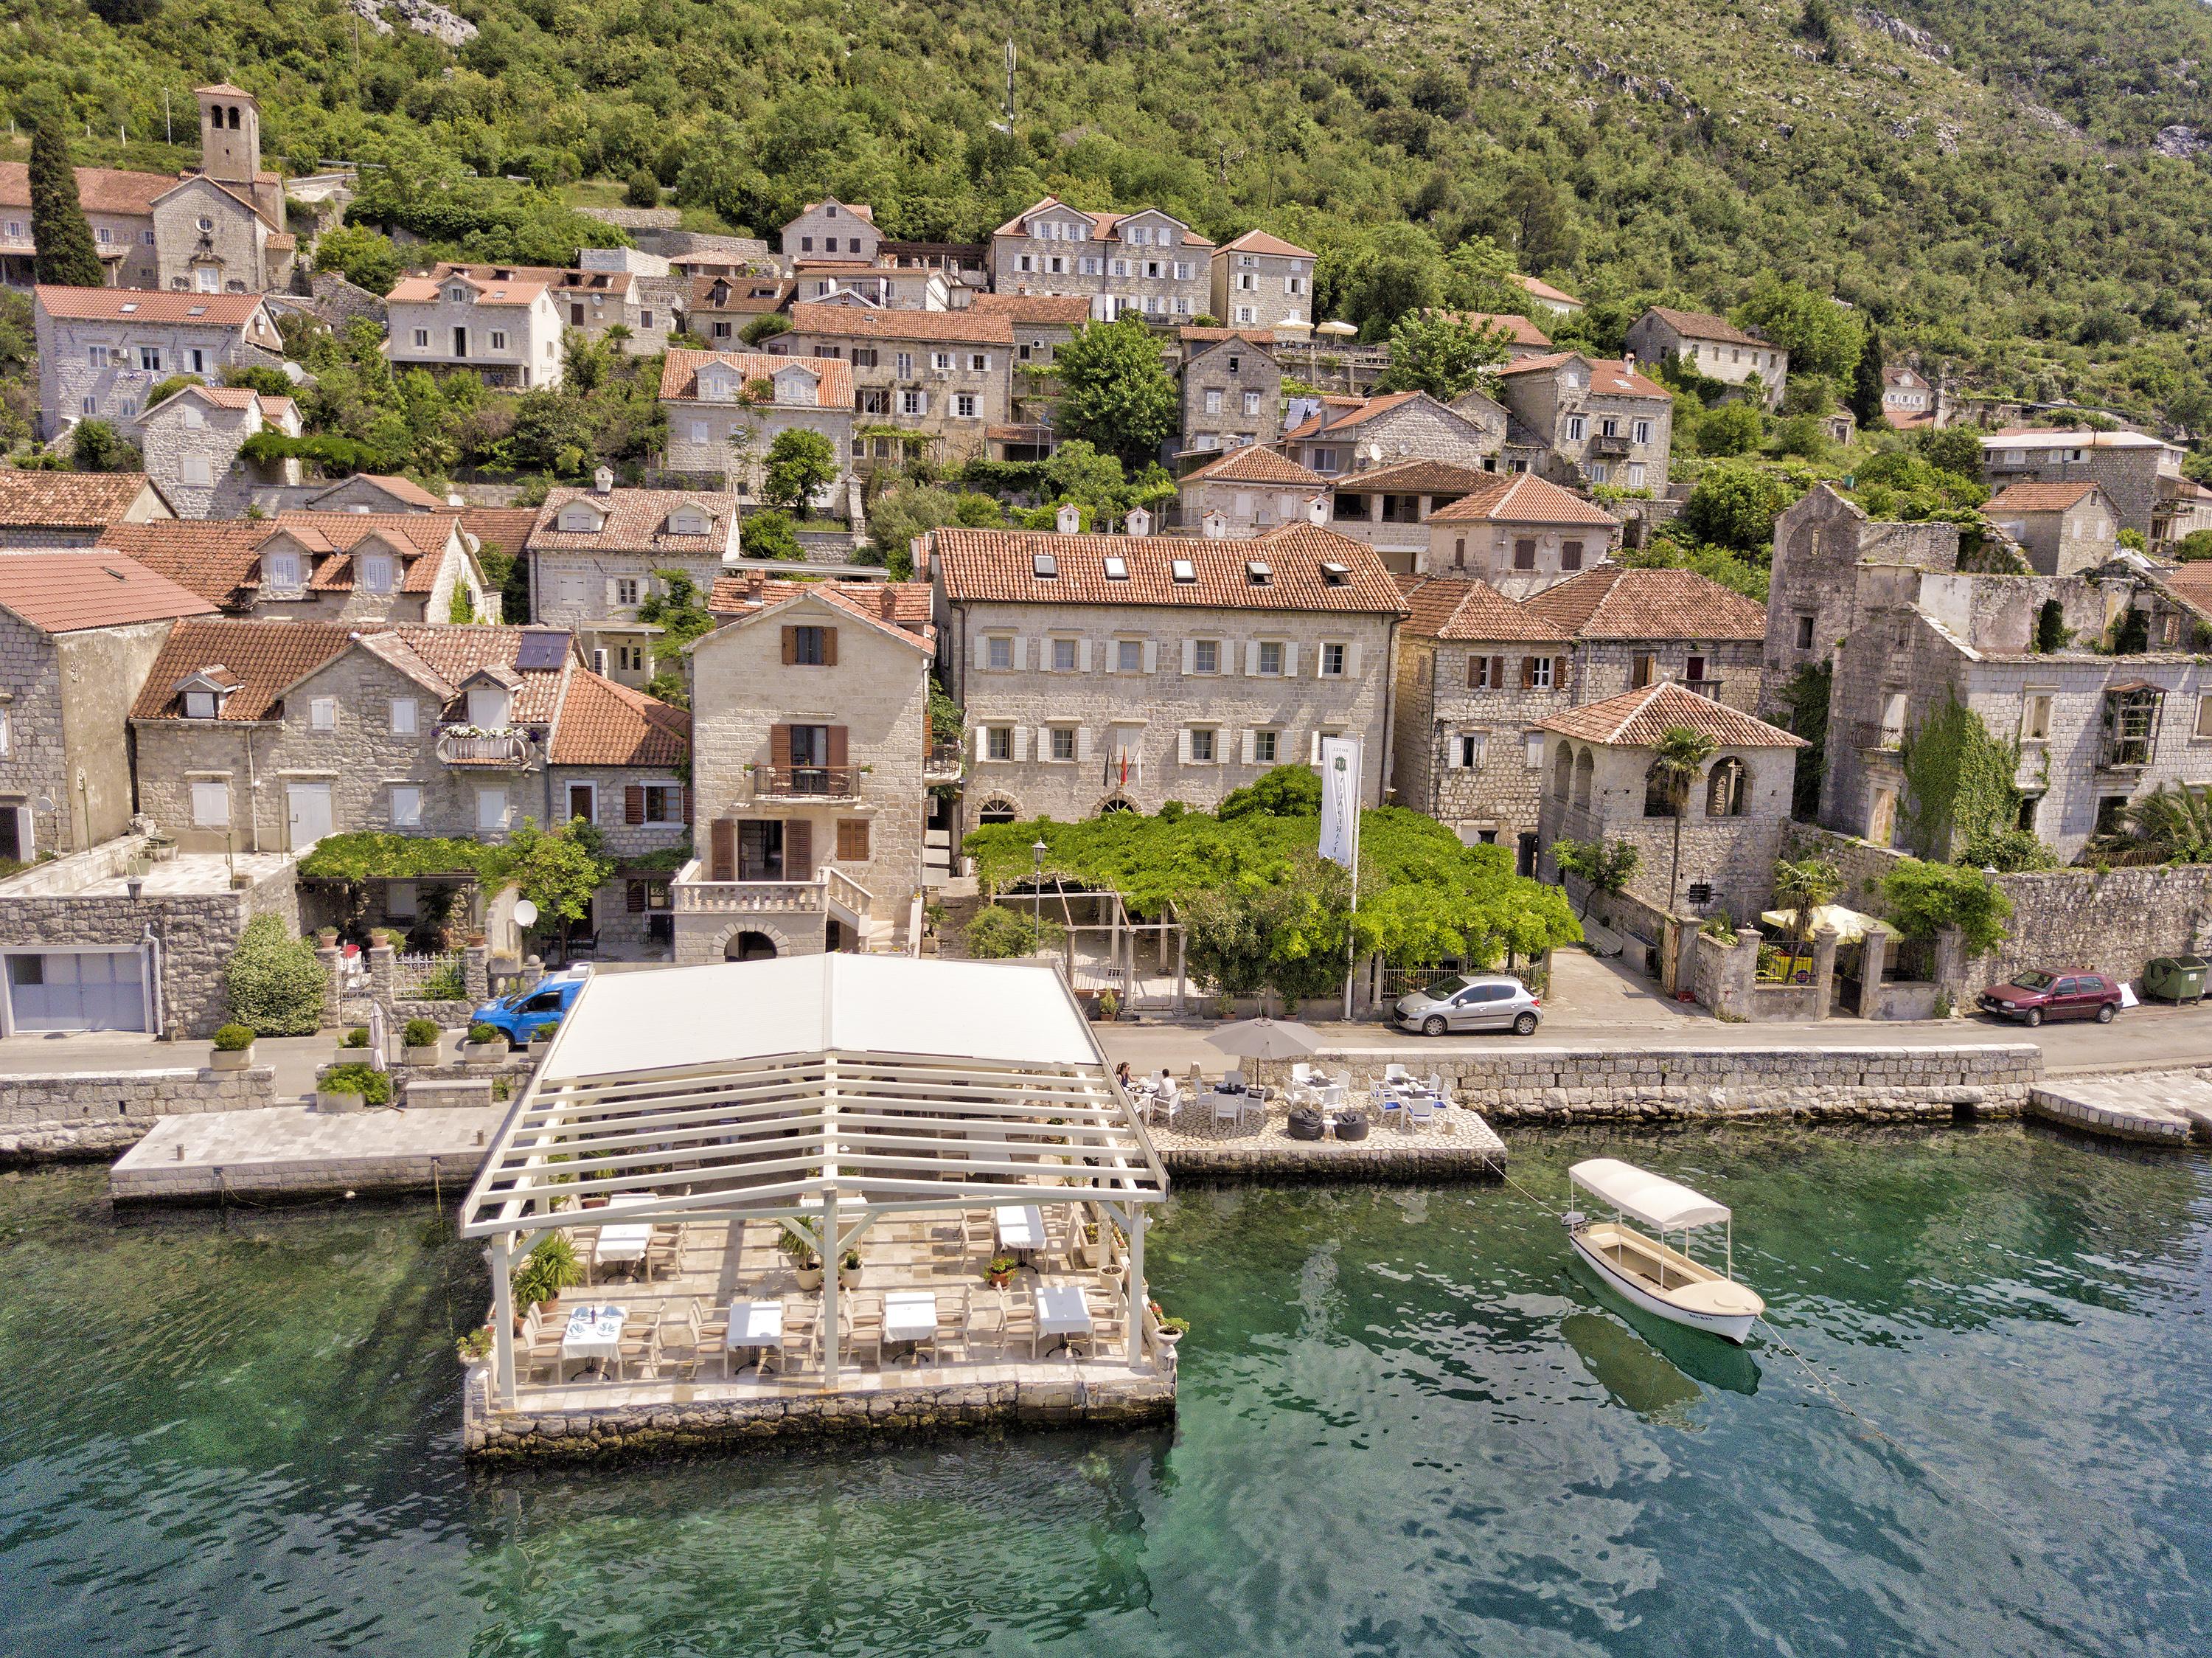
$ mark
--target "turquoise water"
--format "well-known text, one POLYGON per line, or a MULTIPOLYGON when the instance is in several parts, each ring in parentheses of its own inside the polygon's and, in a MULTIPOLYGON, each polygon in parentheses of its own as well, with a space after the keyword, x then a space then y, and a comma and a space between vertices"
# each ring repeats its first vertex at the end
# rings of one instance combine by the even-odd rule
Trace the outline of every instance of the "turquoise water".
POLYGON ((111 1221, 94 1171, 0 1177, 0 1650, 33 1654, 1013 1653, 2201 1654, 2212 1649, 2212 1176, 2198 1157, 2131 1155, 2009 1127, 1956 1133, 1518 1137, 1519 1179, 1557 1192, 1565 1162, 1602 1149, 1674 1173, 1736 1205, 1738 1264, 1820 1380, 1769 1344, 1743 1352, 1631 1321, 1572 1269, 1558 1225, 1501 1188, 1194 1191, 1178 1198, 1150 1253, 1161 1299, 1194 1319, 1173 1429, 1014 1435, 891 1451, 793 1451, 606 1469, 471 1473, 458 1461, 452 1331, 481 1314, 480 1269, 423 1207, 111 1221), (1890 1438, 1839 1411, 1828 1387, 1890 1438))

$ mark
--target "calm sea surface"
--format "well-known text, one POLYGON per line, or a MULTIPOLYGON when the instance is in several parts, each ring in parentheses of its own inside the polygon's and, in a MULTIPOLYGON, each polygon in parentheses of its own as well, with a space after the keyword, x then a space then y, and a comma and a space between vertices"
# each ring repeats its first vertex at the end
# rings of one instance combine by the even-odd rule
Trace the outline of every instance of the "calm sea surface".
POLYGON ((1673 1173, 1735 1205, 1738 1263, 1814 1375, 1767 1338, 1745 1352, 1630 1319, 1572 1268, 1557 1222, 1502 1188, 1192 1191, 1177 1198, 1149 1253, 1160 1299, 1193 1319, 1173 1429, 1014 1435, 892 1451, 783 1452, 615 1468, 473 1474, 459 1461, 453 1332, 482 1316, 481 1266, 422 1206, 112 1222, 92 1170, 0 1177, 0 1651, 29 1655, 1073 1653, 2172 1654, 2212 1652, 2212 1173, 2197 1155, 2137 1156, 2007 1127, 1971 1132, 1516 1137, 1517 1178, 1557 1195, 1567 1161, 1605 1151, 1673 1173))

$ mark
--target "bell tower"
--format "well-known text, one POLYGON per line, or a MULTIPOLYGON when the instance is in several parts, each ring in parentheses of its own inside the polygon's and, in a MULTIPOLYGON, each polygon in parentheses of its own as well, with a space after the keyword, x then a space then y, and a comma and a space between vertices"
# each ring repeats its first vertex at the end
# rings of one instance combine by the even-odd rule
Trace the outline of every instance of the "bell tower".
POLYGON ((220 83, 196 88, 202 121, 202 172, 218 182, 252 186, 261 168, 258 103, 252 94, 233 85, 220 83))

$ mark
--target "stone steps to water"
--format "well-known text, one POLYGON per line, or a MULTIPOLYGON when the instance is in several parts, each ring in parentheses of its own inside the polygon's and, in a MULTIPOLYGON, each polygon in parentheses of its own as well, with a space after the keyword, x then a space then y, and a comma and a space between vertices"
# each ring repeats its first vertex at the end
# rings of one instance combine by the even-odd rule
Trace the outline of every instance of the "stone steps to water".
POLYGON ((2031 1114, 2090 1133, 2143 1143, 2178 1146, 2212 1142, 2212 1075, 2203 1070, 2137 1072, 2118 1076, 2048 1079, 2031 1089, 2027 1105, 2031 1114))

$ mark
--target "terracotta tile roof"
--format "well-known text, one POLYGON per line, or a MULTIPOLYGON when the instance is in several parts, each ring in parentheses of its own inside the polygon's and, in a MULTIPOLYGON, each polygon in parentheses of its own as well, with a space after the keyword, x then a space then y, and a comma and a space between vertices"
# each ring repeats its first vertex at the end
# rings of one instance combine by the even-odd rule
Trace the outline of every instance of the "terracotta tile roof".
MULTIPOLYGON (((76 171, 79 200, 86 212, 120 216, 151 216, 155 202, 179 182, 179 175, 79 167, 76 171)), ((27 163, 0 162, 0 207, 27 210, 30 204, 27 163)))
POLYGON ((210 328, 242 329, 253 323, 264 303, 259 294, 221 294, 121 289, 62 287, 40 283, 34 290, 36 302, 49 316, 75 320, 131 320, 203 326, 210 328))
POLYGON ((100 542, 215 604, 227 607, 240 602, 241 591, 258 584, 258 549, 275 528, 268 520, 198 521, 164 520, 146 523, 116 523, 105 528, 100 542))
POLYGON ((1626 364, 1607 359, 1591 359, 1577 352, 1561 352, 1522 358, 1502 366, 1498 372, 1503 376, 1554 371, 1570 361, 1580 361, 1589 369, 1592 393, 1616 395, 1634 395, 1671 400, 1671 392, 1626 364))
POLYGON ((978 293, 968 308, 979 314, 1002 314, 1020 324, 1080 327, 1090 320, 1090 299, 1083 295, 1060 296, 1014 293, 978 293))
POLYGON ((1330 480, 1272 450, 1258 445, 1247 445, 1232 450, 1184 475, 1178 485, 1198 482, 1245 483, 1272 485, 1285 485, 1317 490, 1327 488, 1330 480))
POLYGON ((1483 483, 1460 499, 1431 514, 1431 523, 1500 522, 1586 525, 1612 530, 1620 521, 1602 508, 1532 473, 1483 475, 1483 483))
POLYGON ((212 613, 216 607, 205 599, 120 556, 96 550, 49 552, 10 552, 0 556, 0 606, 48 634, 124 625, 159 619, 212 613))
POLYGON ((452 511, 451 503, 408 479, 395 475, 357 474, 356 479, 340 480, 312 499, 319 500, 356 481, 370 485, 393 499, 427 511, 452 511))
POLYGON ((204 620, 190 619, 178 622, 149 671, 131 711, 135 719, 181 718, 176 686, 185 678, 216 666, 228 669, 241 687, 220 703, 218 719, 225 722, 264 719, 285 689, 349 648, 354 630, 337 623, 264 620, 204 620))
POLYGON ((554 720, 567 668, 575 666, 574 637, 565 630, 501 625, 402 624, 388 630, 412 649, 435 675, 459 687, 481 668, 502 668, 520 680, 511 716, 516 723, 550 724, 554 720), (532 633, 550 635, 566 642, 561 667, 518 670, 515 661, 525 637, 532 633))
POLYGON ((795 290, 795 283, 775 277, 696 276, 691 278, 691 308, 700 310, 740 312, 756 314, 776 310, 795 290), (717 305, 712 296, 718 284, 726 290, 722 302, 717 305))
POLYGON ((793 334, 1012 346, 1012 320, 1004 315, 968 310, 934 312, 913 310, 878 311, 848 306, 799 302, 790 308, 793 334))
POLYGON ((510 265, 486 263, 440 262, 434 265, 428 279, 434 283, 458 274, 477 284, 495 286, 518 283, 535 283, 556 294, 593 293, 628 299, 633 296, 637 280, 635 273, 622 271, 596 271, 573 268, 510 265))
POLYGON ((1883 381, 1886 386, 1898 386, 1909 387, 1927 386, 1929 382, 1915 370, 1908 366, 1899 364, 1886 365, 1883 370, 1883 381))
POLYGON ((734 493, 619 488, 602 496, 589 489, 563 488, 549 492, 527 542, 532 551, 599 551, 720 557, 731 543, 730 528, 738 509, 734 493), (598 531, 562 531, 557 525, 562 508, 579 500, 605 515, 605 527, 598 531), (672 533, 667 524, 677 509, 695 506, 708 515, 708 533, 694 535, 672 533))
MULTIPOLYGON (((1025 220, 1049 207, 1066 207, 1091 221, 1098 241, 1120 241, 1118 228, 1123 222, 1154 212, 1182 227, 1182 222, 1161 210, 1143 208, 1126 212, 1111 210, 1094 211, 1075 208, 1058 197, 1047 196, 997 229, 993 235, 1025 235, 1025 220)), ((1213 248, 1212 241, 1183 227, 1182 245, 1213 248)))
POLYGON ((1250 539, 1062 535, 1048 533, 944 528, 932 532, 932 566, 955 601, 1138 605, 1395 614, 1404 607, 1389 575, 1371 547, 1326 528, 1300 522, 1250 539), (1125 561, 1127 580, 1108 579, 1103 563, 1109 555, 1125 561), (1058 575, 1039 578, 1033 563, 1038 555, 1051 555, 1058 575), (1264 586, 1251 580, 1247 565, 1254 561, 1267 566, 1271 575, 1264 586), (1176 582, 1172 564, 1187 560, 1194 579, 1176 582), (1340 567, 1341 580, 1329 580, 1324 564, 1340 567))
POLYGON ((844 359, 771 354, 750 351, 704 351, 672 348, 665 353, 659 396, 664 399, 698 399, 696 380, 699 370, 710 363, 722 363, 735 368, 745 381, 772 376, 796 364, 816 373, 821 407, 851 409, 856 403, 851 364, 844 359))
POLYGON ((549 283, 521 278, 487 282, 458 271, 445 277, 410 277, 402 278, 386 297, 390 303, 435 303, 445 281, 458 280, 477 290, 477 304, 489 306, 529 307, 548 294, 549 283))
POLYGON ((1279 256, 1311 259, 1316 256, 1312 252, 1261 230, 1255 229, 1245 233, 1223 246, 1222 252, 1244 252, 1279 256))
POLYGON ((769 577, 763 571, 750 570, 716 578, 708 602, 709 612, 718 616, 738 617, 805 593, 823 597, 877 622, 888 624, 921 637, 931 637, 933 599, 930 582, 920 581, 897 582, 801 582, 769 577))
POLYGON ((834 198, 826 198, 822 200, 810 203, 802 208, 793 222, 822 208, 833 205, 840 208, 872 226, 874 222, 872 204, 848 203, 834 198))
POLYGON ((1340 477, 1328 480, 1338 493, 1407 492, 1411 493, 1437 493, 1474 491, 1496 484, 1498 476, 1483 470, 1437 460, 1414 459, 1340 477))
POLYGON ((1424 637, 1461 641, 1528 642, 1567 644, 1572 637, 1562 628, 1509 599, 1480 579, 1401 577, 1400 584, 1412 614, 1406 625, 1407 632, 1424 637))
POLYGON ((482 550, 501 552, 511 557, 520 557, 538 520, 537 508, 484 508, 471 507, 462 509, 459 519, 464 530, 480 542, 482 550))
POLYGON ((1672 681, 1665 681, 1562 713, 1540 722, 1542 728, 1592 742, 1629 747, 1655 747, 1668 729, 1685 727, 1710 737, 1722 748, 1805 747, 1807 741, 1751 716, 1688 690, 1672 681))
POLYGON ((1771 341, 1713 314, 1692 313, 1659 307, 1651 307, 1647 314, 1657 317, 1684 338, 1741 345, 1755 345, 1764 349, 1780 349, 1771 341))
POLYGON ((1510 314, 1446 311, 1438 313, 1477 330, 1501 329, 1514 344, 1548 350, 1552 344, 1551 338, 1528 318, 1510 314))
POLYGON ((548 750, 549 763, 558 765, 671 768, 688 759, 690 747, 691 714, 580 667, 571 677, 548 750))
POLYGON ((440 510, 430 512, 384 513, 321 512, 301 509, 282 511, 270 522, 300 534, 321 536, 335 549, 347 549, 373 531, 401 542, 403 557, 410 546, 417 554, 438 552, 447 545, 459 522, 459 510, 442 504, 440 510))
POLYGON ((1534 594, 1524 601, 1529 609, 1582 638, 1724 640, 1762 641, 1767 619, 1764 607, 1693 571, 1676 569, 1637 569, 1608 563, 1577 574, 1534 594))
POLYGON ((1224 326, 1204 326, 1194 325, 1183 325, 1177 329, 1177 338, 1186 344, 1217 343, 1232 339, 1242 340, 1272 352, 1277 343, 1273 329, 1251 328, 1240 329, 1224 326))
POLYGON ((1540 278, 1516 273, 1507 278, 1532 296, 1569 306, 1581 306, 1583 302, 1540 278))
POLYGON ((118 522, 150 485, 144 473, 82 473, 26 471, 0 466, 0 526, 77 530, 101 528, 118 522))
POLYGON ((2026 512, 2063 511, 2069 509, 2100 487, 2094 480, 2056 483, 2016 482, 1990 500, 1983 509, 1986 512, 2006 510, 2026 512))
POLYGON ((1301 441, 1324 434, 1348 430, 1427 394, 1419 391, 1405 391, 1364 398, 1332 396, 1323 398, 1322 408, 1313 418, 1284 436, 1283 442, 1301 441))

